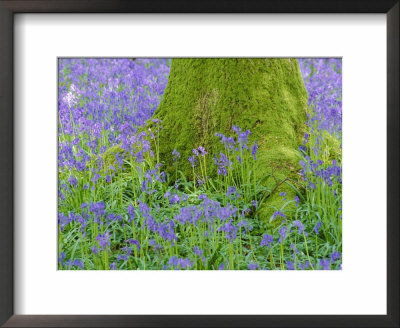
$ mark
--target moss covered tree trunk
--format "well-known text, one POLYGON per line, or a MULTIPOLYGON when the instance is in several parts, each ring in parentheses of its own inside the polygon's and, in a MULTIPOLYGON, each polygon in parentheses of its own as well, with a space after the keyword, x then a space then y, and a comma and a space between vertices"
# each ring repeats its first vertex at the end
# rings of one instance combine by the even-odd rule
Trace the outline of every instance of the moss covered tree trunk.
MULTIPOLYGON (((222 146, 219 138, 215 137, 216 131, 228 136, 233 134, 232 129, 233 124, 245 130, 250 129, 249 143, 258 141, 257 173, 259 178, 271 173, 272 167, 277 180, 270 179, 270 189, 274 188, 274 182, 287 176, 295 179, 298 175, 298 149, 305 131, 307 95, 297 59, 201 58, 203 59, 173 59, 167 87, 162 100, 154 116, 162 120, 162 130, 160 134, 160 158, 164 163, 164 169, 171 172, 173 165, 172 151, 176 149, 181 155, 179 167, 187 176, 192 176, 192 170, 188 158, 192 153, 192 149, 202 145, 208 152, 208 167, 214 167, 211 154, 218 153, 222 146)), ((293 192, 284 183, 268 199, 269 208, 268 215, 282 203, 277 193, 284 191, 288 192, 288 198, 293 192)), ((216 174, 216 169, 208 171, 209 175, 216 174)))

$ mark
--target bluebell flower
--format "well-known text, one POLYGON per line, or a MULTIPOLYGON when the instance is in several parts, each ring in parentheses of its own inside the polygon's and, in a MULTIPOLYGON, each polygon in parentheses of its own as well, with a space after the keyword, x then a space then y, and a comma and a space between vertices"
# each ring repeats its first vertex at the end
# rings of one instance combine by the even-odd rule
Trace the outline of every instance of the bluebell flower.
POLYGON ((107 231, 106 232, 102 234, 100 233, 96 238, 100 246, 100 250, 104 250, 106 247, 111 245, 110 238, 110 233, 111 232, 107 231))
POLYGON ((341 256, 341 254, 337 251, 335 250, 331 255, 331 263, 333 263, 337 261, 338 260, 340 260, 341 256))
POLYGON ((233 194, 236 196, 237 199, 239 197, 239 193, 236 192, 236 188, 234 186, 230 186, 229 188, 228 186, 227 197, 228 197, 233 194))
POLYGON ((71 175, 68 179, 68 182, 74 187, 76 187, 78 182, 75 176, 71 175))
POLYGON ((273 219, 276 219, 274 218, 279 217, 286 218, 286 215, 283 213, 279 211, 275 211, 273 214, 273 219))
POLYGON ((58 262, 61 263, 62 266, 64 264, 64 260, 66 256, 65 252, 61 252, 58 259, 58 262))
POLYGON ((97 246, 95 244, 91 249, 92 253, 94 254, 98 254, 99 250, 97 246))
POLYGON ((254 145, 252 147, 252 155, 254 159, 255 160, 256 160, 256 156, 258 147, 257 141, 255 141, 254 145))
POLYGON ((191 164, 192 168, 194 168, 196 163, 196 159, 195 156, 190 156, 188 159, 191 164))
POLYGON ((171 198, 170 196, 170 201, 172 204, 176 204, 180 202, 180 197, 176 194, 174 194, 171 198))
POLYGON ((323 270, 330 270, 331 268, 331 266, 330 268, 331 264, 329 260, 327 259, 320 259, 319 263, 323 268, 323 270))
POLYGON ((280 237, 278 241, 280 243, 282 243, 286 237, 287 228, 286 226, 282 226, 279 230, 280 237))
POLYGON ((299 234, 302 234, 304 230, 304 226, 299 220, 295 220, 293 223, 293 227, 297 227, 298 229, 299 234))
POLYGON ((205 156, 207 153, 207 152, 204 147, 200 146, 199 145, 198 150, 201 156, 205 156))
POLYGON ((319 230, 321 226, 322 223, 321 222, 317 222, 314 228, 315 235, 316 233, 318 235, 319 234, 319 230))
POLYGON ((117 258, 117 262, 122 261, 120 260, 125 261, 129 260, 128 259, 128 256, 124 254, 119 254, 117 258))
POLYGON ((175 161, 180 158, 180 154, 179 153, 175 148, 172 153, 173 157, 173 161, 175 161))
POLYGON ((260 244, 260 246, 267 246, 265 247, 269 248, 273 242, 273 237, 272 235, 264 234, 260 244))
POLYGON ((250 263, 248 266, 248 269, 251 270, 255 270, 259 267, 258 264, 254 263, 250 263))

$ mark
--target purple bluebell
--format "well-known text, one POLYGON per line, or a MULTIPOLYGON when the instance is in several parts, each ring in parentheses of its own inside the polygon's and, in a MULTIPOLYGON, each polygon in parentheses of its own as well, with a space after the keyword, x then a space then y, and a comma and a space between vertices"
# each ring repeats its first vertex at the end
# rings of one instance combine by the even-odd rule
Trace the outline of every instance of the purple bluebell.
POLYGON ((251 270, 255 270, 259 267, 258 264, 254 263, 250 263, 249 265, 248 263, 248 269, 251 270))
POLYGON ((207 152, 203 146, 199 146, 198 149, 199 152, 201 156, 205 156, 207 153, 207 152))
POLYGON ((196 163, 196 159, 194 155, 192 157, 191 155, 188 159, 191 164, 192 168, 194 168, 196 163))
POLYGON ((295 270, 294 263, 288 260, 286 261, 287 267, 287 269, 290 270, 295 270))
POLYGON ((341 259, 341 255, 336 249, 331 255, 331 263, 335 263, 337 261, 341 259))
POLYGON ((293 227, 297 227, 298 229, 299 234, 302 234, 304 230, 304 226, 299 220, 295 220, 293 223, 293 227))
POLYGON ((269 248, 273 242, 273 237, 272 235, 264 234, 260 244, 260 246, 267 246, 265 247, 269 248))
POLYGON ((286 237, 287 228, 286 226, 282 226, 279 230, 279 234, 280 236, 278 242, 281 243, 283 242, 286 237))
POLYGON ((258 147, 257 141, 255 141, 254 145, 252 147, 252 155, 254 160, 256 160, 256 156, 258 147))
POLYGON ((316 234, 318 235, 319 234, 319 230, 321 226, 321 224, 322 224, 319 220, 314 227, 314 229, 313 229, 315 233, 316 234))
POLYGON ((331 268, 331 263, 329 259, 320 259, 319 263, 323 269, 324 270, 330 270, 331 268))

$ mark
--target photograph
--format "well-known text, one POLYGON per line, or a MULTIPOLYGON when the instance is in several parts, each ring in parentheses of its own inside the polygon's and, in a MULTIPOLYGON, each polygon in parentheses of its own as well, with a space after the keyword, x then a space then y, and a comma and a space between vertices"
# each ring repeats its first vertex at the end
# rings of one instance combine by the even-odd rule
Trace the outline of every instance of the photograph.
POLYGON ((58 222, 57 229, 58 251, 57 270, 342 270, 342 58, 132 58, 58 57, 57 62, 58 113, 57 122, 58 152, 58 222))

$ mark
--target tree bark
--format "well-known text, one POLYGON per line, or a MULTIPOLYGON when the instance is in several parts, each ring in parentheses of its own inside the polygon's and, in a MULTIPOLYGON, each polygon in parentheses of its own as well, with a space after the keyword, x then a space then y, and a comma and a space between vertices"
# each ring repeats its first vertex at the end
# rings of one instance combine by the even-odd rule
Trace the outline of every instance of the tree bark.
MULTIPOLYGON (((217 171, 210 154, 219 153, 222 146, 215 133, 219 132, 228 136, 233 135, 232 126, 239 126, 243 131, 248 129, 252 132, 248 139, 251 145, 256 139, 259 145, 257 165, 258 179, 274 171, 278 180, 288 176, 293 179, 298 179, 299 147, 306 129, 308 95, 305 88, 297 59, 223 58, 198 58, 196 59, 173 59, 168 82, 163 98, 154 116, 162 120, 162 129, 160 133, 160 157, 166 171, 172 171, 173 165, 172 151, 176 149, 181 155, 179 167, 187 176, 191 176, 193 171, 187 158, 192 155, 192 149, 201 146, 205 147, 209 154, 208 159, 209 175, 215 175, 217 171)), ((284 183, 277 191, 288 189, 284 183)))

